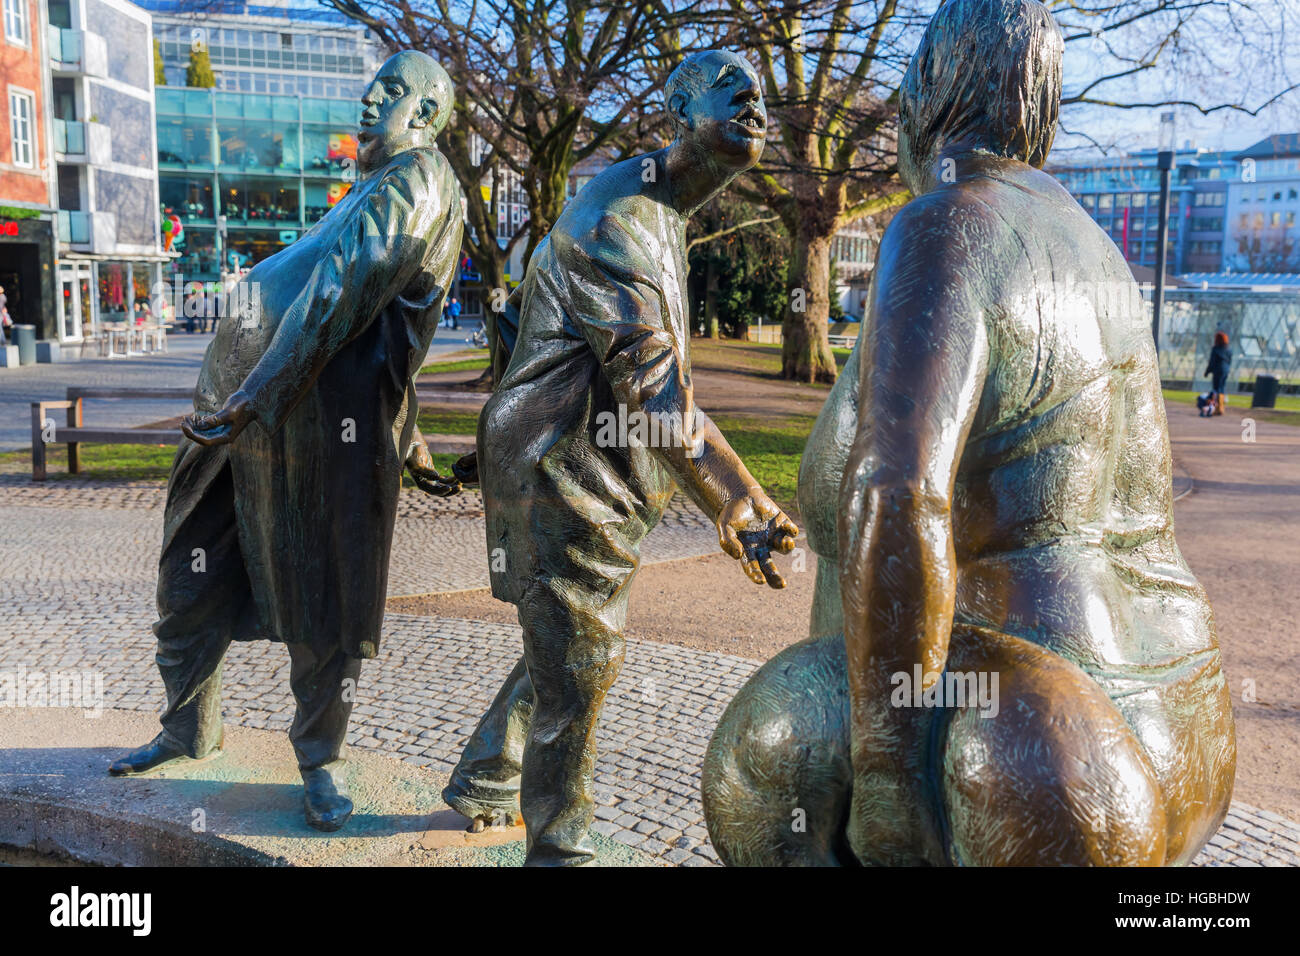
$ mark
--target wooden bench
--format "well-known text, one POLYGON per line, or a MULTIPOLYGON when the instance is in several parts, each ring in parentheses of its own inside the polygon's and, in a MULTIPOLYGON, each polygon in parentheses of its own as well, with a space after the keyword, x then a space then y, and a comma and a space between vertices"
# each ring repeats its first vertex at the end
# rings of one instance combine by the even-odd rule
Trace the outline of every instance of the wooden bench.
POLYGON ((191 400, 195 390, 190 387, 139 387, 135 388, 75 387, 67 388, 67 399, 63 401, 32 402, 32 481, 43 481, 47 478, 46 449, 47 444, 68 444, 68 473, 76 474, 80 471, 79 448, 80 443, 178 445, 183 435, 179 429, 148 429, 117 427, 96 428, 83 426, 83 399, 191 400), (60 426, 47 416, 49 411, 67 409, 67 425, 60 426))
MULTIPOLYGON (((80 472, 79 447, 81 443, 177 445, 183 436, 179 429, 99 428, 84 426, 82 400, 88 399, 187 400, 193 397, 194 389, 185 387, 148 387, 126 388, 96 387, 68 387, 66 401, 32 402, 32 481, 44 481, 47 477, 46 446, 50 444, 68 444, 69 473, 75 474, 80 472), (49 411, 67 409, 67 425, 60 426, 47 416, 49 411)), ((484 393, 419 388, 416 395, 421 402, 461 403, 481 406, 489 396, 484 393)), ((474 435, 437 435, 425 435, 426 443, 432 453, 464 454, 475 449, 474 435)))

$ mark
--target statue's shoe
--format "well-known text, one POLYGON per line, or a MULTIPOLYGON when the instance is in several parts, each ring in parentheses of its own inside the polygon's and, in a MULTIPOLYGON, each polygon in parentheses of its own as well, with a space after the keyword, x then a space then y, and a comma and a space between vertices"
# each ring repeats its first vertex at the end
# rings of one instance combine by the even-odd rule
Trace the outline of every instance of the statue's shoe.
POLYGON ((306 822, 315 829, 326 832, 335 832, 346 824, 354 809, 353 803, 348 794, 343 773, 344 761, 340 760, 324 767, 301 771, 305 790, 304 802, 306 822))
POLYGON ((454 772, 450 781, 442 793, 443 801, 454 810, 471 821, 468 831, 478 833, 488 826, 499 825, 513 826, 522 824, 522 817, 518 803, 518 790, 513 786, 487 786, 469 783, 454 772))
POLYGON ((191 758, 184 749, 167 738, 166 733, 159 733, 150 743, 112 762, 108 770, 109 774, 115 776, 128 776, 141 774, 181 763, 196 763, 208 761, 221 756, 224 736, 212 750, 198 758, 191 758))

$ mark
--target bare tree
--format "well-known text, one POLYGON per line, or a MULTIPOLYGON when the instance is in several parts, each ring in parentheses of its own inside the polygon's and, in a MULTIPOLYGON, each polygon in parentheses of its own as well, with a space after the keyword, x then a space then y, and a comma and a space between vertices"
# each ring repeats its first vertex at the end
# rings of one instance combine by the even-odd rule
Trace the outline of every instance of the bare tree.
MULTIPOLYGON (((829 249, 834 233, 860 217, 888 211, 910 198, 896 180, 895 127, 897 85, 926 22, 939 3, 898 0, 723 0, 731 16, 727 39, 757 59, 776 133, 764 161, 738 188, 779 216, 790 237, 788 301, 784 318, 783 377, 805 381, 833 381, 836 369, 827 340, 829 249)), ((1180 106, 1206 113, 1226 110, 1254 113, 1297 87, 1286 77, 1284 50, 1295 14, 1280 0, 1046 0, 1061 25, 1067 44, 1067 85, 1062 104, 1070 112, 1180 106), (1232 62, 1237 82, 1224 83, 1224 70, 1232 62)))

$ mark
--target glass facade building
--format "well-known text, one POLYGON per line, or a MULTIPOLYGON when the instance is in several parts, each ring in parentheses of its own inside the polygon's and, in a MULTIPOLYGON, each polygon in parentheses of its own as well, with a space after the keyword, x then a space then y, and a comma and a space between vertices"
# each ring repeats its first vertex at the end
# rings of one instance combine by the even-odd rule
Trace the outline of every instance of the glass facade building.
POLYGON ((152 13, 168 86, 184 86, 192 51, 206 50, 216 81, 216 88, 223 91, 334 98, 359 99, 383 52, 366 31, 337 13, 308 2, 265 0, 259 5, 228 0, 139 0, 139 5, 152 13))
POLYGON ((174 268, 189 280, 216 280, 221 265, 247 267, 295 241, 301 230, 318 221, 346 192, 355 178, 356 132, 360 109, 359 101, 292 96, 278 96, 166 87, 157 89, 159 196, 163 208, 181 219, 184 231, 174 268), (224 217, 225 237, 219 236, 219 217, 224 217))
MULTIPOLYGON (((1049 170, 1113 239, 1131 264, 1154 267, 1156 257, 1160 183, 1156 152, 1147 150, 1116 158, 1101 159, 1086 163, 1051 166, 1049 170)), ((1171 182, 1167 248, 1167 270, 1172 273, 1191 271, 1218 271, 1223 258, 1224 214, 1227 183, 1236 167, 1228 154, 1189 149, 1176 152, 1171 182)))

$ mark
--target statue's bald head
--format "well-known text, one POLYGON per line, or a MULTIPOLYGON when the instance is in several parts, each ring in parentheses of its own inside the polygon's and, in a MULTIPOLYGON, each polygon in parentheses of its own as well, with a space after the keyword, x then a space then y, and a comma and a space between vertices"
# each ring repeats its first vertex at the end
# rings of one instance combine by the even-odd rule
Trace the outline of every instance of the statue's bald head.
POLYGON ((428 55, 417 51, 401 51, 385 61, 362 97, 358 158, 364 170, 376 168, 398 153, 417 146, 431 146, 450 118, 453 102, 453 87, 447 72, 428 55))
POLYGON ((382 67, 379 75, 383 74, 385 68, 392 66, 398 75, 409 81, 414 91, 422 97, 432 114, 431 135, 435 138, 445 127, 450 116, 453 92, 451 80, 445 69, 429 55, 419 51, 407 50, 395 54, 382 67))
POLYGON ((1057 23, 1046 7, 1034 0, 946 0, 932 17, 899 89, 900 142, 898 163, 905 182, 914 190, 925 188, 927 171, 947 144, 960 142, 1041 168, 1052 145, 1059 113, 1062 78, 1063 39, 1057 23))

